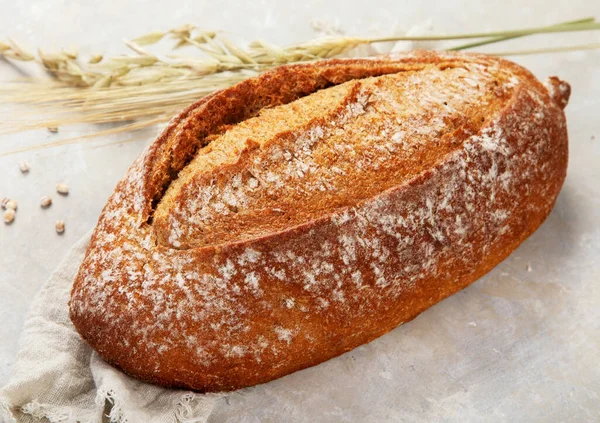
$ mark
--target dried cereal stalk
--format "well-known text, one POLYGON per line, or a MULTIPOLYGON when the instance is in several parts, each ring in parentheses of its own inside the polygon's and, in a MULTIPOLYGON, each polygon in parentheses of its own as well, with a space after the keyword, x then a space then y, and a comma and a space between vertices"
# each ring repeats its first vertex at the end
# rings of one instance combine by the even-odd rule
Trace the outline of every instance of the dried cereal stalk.
MULTIPOLYGON (((0 101, 14 103, 13 113, 0 123, 0 133, 4 133, 45 127, 51 128, 78 123, 122 123, 117 128, 101 131, 97 135, 136 129, 168 121, 177 111, 205 95, 230 86, 263 71, 282 64, 303 62, 346 55, 357 47, 392 41, 441 41, 465 39, 483 39, 476 42, 451 47, 447 50, 462 50, 534 34, 597 30, 600 26, 592 17, 550 26, 510 31, 452 35, 400 36, 369 38, 342 36, 335 30, 332 35, 285 47, 278 46, 262 40, 253 41, 245 50, 219 33, 202 31, 190 24, 166 31, 154 31, 124 43, 134 54, 110 57, 92 54, 85 63, 80 62, 79 52, 65 49, 52 53, 39 50, 37 55, 27 51, 12 39, 0 43, 0 57, 19 62, 36 62, 54 78, 49 80, 30 79, 3 84, 0 88, 0 101), (195 48, 201 54, 193 57, 174 55, 160 56, 148 51, 149 47, 166 39, 172 41, 174 50, 185 46, 195 48)), ((499 53, 503 55, 528 54, 598 48, 597 43, 581 46, 499 53)), ((42 146, 65 144, 73 140, 60 140, 42 146)))

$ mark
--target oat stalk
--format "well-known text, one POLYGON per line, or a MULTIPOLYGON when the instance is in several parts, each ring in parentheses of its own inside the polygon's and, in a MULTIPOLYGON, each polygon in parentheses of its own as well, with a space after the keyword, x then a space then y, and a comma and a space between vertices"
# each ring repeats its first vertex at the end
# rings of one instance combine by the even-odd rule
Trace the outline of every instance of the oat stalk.
MULTIPOLYGON (((5 133, 47 127, 55 127, 78 123, 122 123, 118 127, 96 133, 98 135, 136 129, 168 121, 180 109, 205 95, 232 85, 265 70, 281 65, 344 56, 357 47, 392 41, 441 41, 482 38, 479 41, 446 48, 450 50, 462 50, 525 36, 550 33, 598 30, 600 26, 592 17, 543 27, 508 31, 452 35, 398 36, 370 38, 333 35, 283 47, 261 40, 254 41, 244 49, 219 33, 200 30, 191 24, 166 31, 155 31, 124 42, 133 54, 109 57, 96 54, 83 61, 77 51, 63 49, 57 52, 38 50, 37 54, 31 53, 11 39, 0 43, 0 56, 12 62, 36 62, 50 75, 50 79, 27 79, 1 84, 0 89, 0 101, 15 104, 15 111, 0 123, 0 133, 5 133), (172 53, 165 56, 155 54, 149 49, 154 45, 165 40, 172 44, 172 53), (193 56, 179 54, 182 47, 197 51, 193 56)), ((498 53, 500 55, 527 54, 597 48, 596 43, 580 46, 498 53)), ((63 140, 66 144, 74 140, 63 140)))

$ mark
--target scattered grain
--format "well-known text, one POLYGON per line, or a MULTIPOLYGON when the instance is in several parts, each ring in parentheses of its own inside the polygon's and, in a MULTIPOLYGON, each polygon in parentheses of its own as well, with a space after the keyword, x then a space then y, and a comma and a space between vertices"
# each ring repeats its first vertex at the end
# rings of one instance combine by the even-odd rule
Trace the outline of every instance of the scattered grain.
POLYGON ((16 200, 10 200, 6 202, 5 207, 7 209, 17 210, 17 207, 18 205, 16 200))
POLYGON ((94 54, 96 55, 93 55, 89 58, 88 63, 92 64, 96 64, 103 60, 103 56, 99 54, 94 54))
POLYGON ((14 209, 8 209, 4 212, 4 216, 3 216, 5 224, 9 224, 13 222, 15 215, 16 214, 14 209))
POLYGON ((69 188, 67 184, 63 183, 58 183, 56 186, 56 190, 59 194, 64 195, 68 195, 69 192, 69 188))
POLYGON ((47 208, 52 204, 52 200, 51 197, 47 196, 43 196, 40 200, 40 206, 43 208, 47 208))
POLYGON ((25 173, 29 172, 30 168, 28 161, 22 160, 19 162, 19 166, 22 173, 25 173))
POLYGON ((55 224, 55 229, 58 234, 62 234, 64 232, 65 228, 65 222, 62 220, 57 220, 55 224))

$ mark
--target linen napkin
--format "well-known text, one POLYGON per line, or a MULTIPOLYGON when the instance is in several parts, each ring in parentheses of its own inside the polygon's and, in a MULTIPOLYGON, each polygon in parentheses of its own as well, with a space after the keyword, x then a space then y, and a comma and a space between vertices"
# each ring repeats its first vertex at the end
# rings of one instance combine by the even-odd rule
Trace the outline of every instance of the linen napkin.
POLYGON ((206 422, 220 395, 216 394, 205 395, 187 391, 167 389, 141 382, 128 376, 104 362, 79 336, 69 318, 67 305, 72 284, 90 240, 91 233, 75 244, 33 301, 20 341, 20 347, 12 375, 7 385, 0 389, 0 419, 9 422, 94 423, 98 422, 123 423, 179 423, 206 422))

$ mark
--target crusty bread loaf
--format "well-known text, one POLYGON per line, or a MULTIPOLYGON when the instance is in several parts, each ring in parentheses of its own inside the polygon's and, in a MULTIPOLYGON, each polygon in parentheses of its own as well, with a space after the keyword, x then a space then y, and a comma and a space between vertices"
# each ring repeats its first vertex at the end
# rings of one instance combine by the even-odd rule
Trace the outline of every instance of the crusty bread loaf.
POLYGON ((526 70, 506 60, 474 54, 416 52, 369 59, 342 59, 281 67, 204 98, 182 112, 132 166, 105 206, 73 288, 70 305, 71 319, 82 336, 106 360, 133 376, 162 385, 206 391, 229 390, 265 382, 329 359, 380 336, 476 280, 505 258, 544 221, 552 208, 565 177, 567 162, 567 132, 563 109, 569 97, 569 85, 551 77, 546 88, 526 70))

